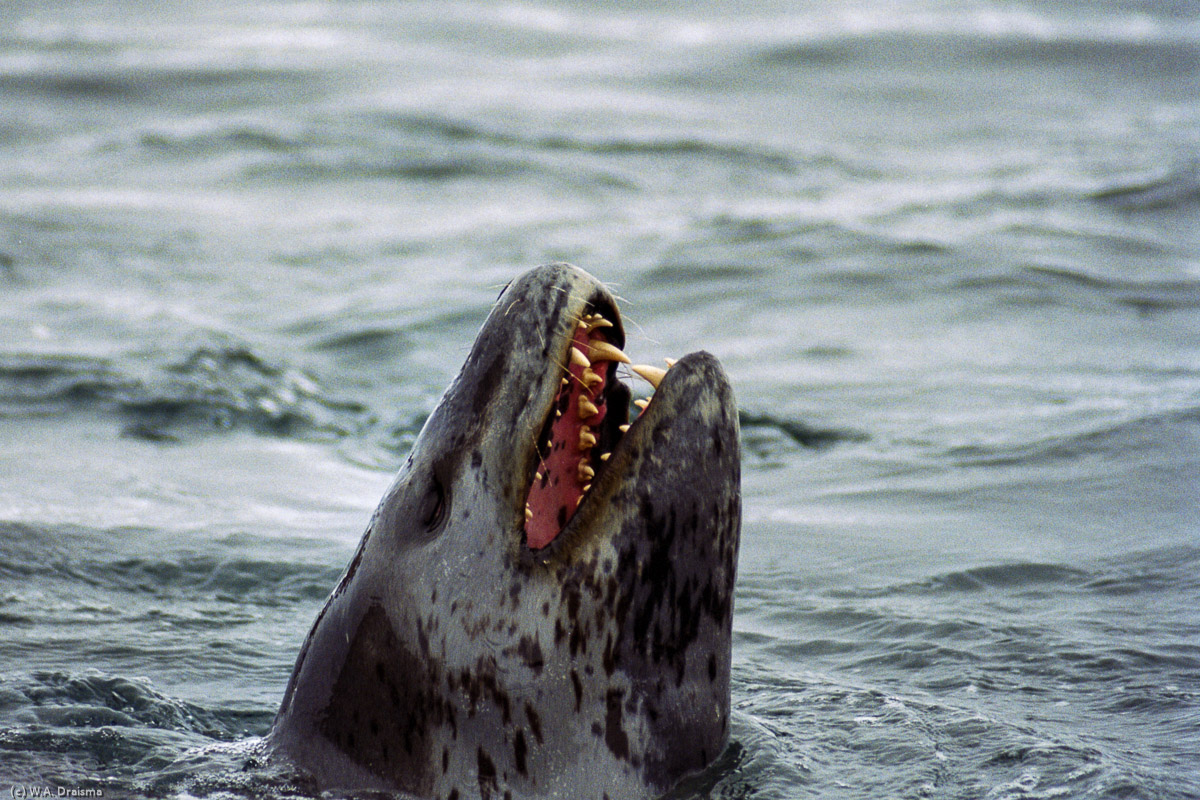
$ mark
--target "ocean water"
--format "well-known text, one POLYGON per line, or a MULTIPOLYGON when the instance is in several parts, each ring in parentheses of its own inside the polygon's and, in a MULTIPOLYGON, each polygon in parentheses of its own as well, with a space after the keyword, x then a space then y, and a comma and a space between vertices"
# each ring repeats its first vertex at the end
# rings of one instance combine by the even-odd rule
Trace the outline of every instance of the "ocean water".
POLYGON ((1200 6, 1191 1, 645 3, 194 0, 188 3, 10 0, 0 6, 0 786, 101 789, 106 797, 304 797, 303 790, 250 755, 272 718, 302 640, 421 423, 457 370, 501 285, 534 264, 567 259, 594 273, 622 296, 630 356, 643 363, 706 348, 725 363, 741 405, 745 512, 735 617, 732 743, 716 767, 675 793, 689 798, 1197 798, 1200 787, 1200 6))

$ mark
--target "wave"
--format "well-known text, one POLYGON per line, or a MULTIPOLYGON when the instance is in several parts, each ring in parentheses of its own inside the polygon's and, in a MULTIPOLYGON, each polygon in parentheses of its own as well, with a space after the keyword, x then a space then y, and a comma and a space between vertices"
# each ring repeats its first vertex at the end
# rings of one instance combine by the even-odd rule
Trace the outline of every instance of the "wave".
POLYGON ((98 727, 102 725, 141 726, 196 733, 219 740, 230 740, 244 735, 248 724, 263 733, 270 724, 270 716, 260 713, 247 715, 243 712, 223 714, 172 698, 158 691, 144 678, 129 678, 92 671, 81 674, 57 671, 32 673, 29 682, 18 689, 28 700, 39 722, 47 725, 73 727, 98 727))
POLYGON ((1007 13, 989 9, 986 13, 906 15, 873 18, 852 14, 823 20, 822 24, 792 31, 786 42, 769 44, 753 55, 756 62, 765 66, 830 67, 865 61, 870 66, 911 62, 914 54, 937 51, 940 64, 959 62, 977 67, 984 62, 1010 67, 1030 66, 1040 68, 1075 67, 1163 78, 1190 79, 1192 66, 1200 57, 1200 49, 1191 33, 1166 19, 1155 20, 1145 14, 1132 17, 1109 15, 1088 19, 1016 11, 1007 13))
POLYGON ((238 95, 248 97, 277 96, 288 87, 299 89, 312 84, 314 74, 301 69, 211 65, 175 67, 166 65, 150 65, 145 67, 117 67, 100 71, 74 70, 66 69, 0 74, 0 93, 9 94, 23 93, 56 96, 70 101, 95 100, 110 102, 153 103, 181 101, 187 95, 238 95))
POLYGON ((1148 414, 1110 425, 1070 434, 1051 436, 1036 441, 1007 446, 964 446, 951 449, 949 454, 957 466, 972 467, 990 467, 1014 465, 1033 465, 1075 460, 1086 455, 1106 455, 1167 446, 1177 446, 1188 439, 1200 438, 1200 405, 1148 414))
POLYGON ((37 671, 7 676, 0 711, 0 751, 3 755, 5 776, 14 784, 40 785, 48 783, 97 793, 101 796, 159 797, 182 792, 190 796, 257 797, 295 797, 297 788, 288 769, 266 765, 261 755, 261 738, 270 728, 275 708, 207 707, 163 694, 147 679, 92 671, 37 671))
POLYGON ((744 167, 755 167, 766 170, 787 173, 795 172, 798 166, 793 159, 784 153, 738 143, 716 141, 693 137, 674 137, 648 136, 641 138, 627 137, 587 138, 562 134, 517 133, 473 123, 430 116, 394 115, 382 117, 382 121, 390 127, 415 135, 450 142, 487 144, 531 151, 554 152, 558 151, 609 156, 659 156, 706 159, 744 167))
POLYGON ((1095 302, 1131 309, 1141 313, 1165 312, 1200 308, 1200 280, 1138 281, 1098 275, 1075 269, 1027 266, 1010 272, 990 275, 978 275, 955 281, 951 286, 951 290, 993 293, 1028 304, 1080 305, 1095 302))
POLYGON ((761 414, 740 410, 739 419, 743 459, 765 467, 781 466, 802 451, 821 451, 843 443, 864 441, 868 438, 865 433, 843 428, 829 428, 814 426, 799 420, 782 419, 768 414, 761 414))
MULTIPOLYGON (((247 603, 262 607, 276 607, 324 600, 344 566, 339 562, 331 566, 298 562, 284 552, 277 558, 249 557, 241 554, 225 555, 213 551, 197 552, 188 549, 142 556, 113 550, 127 541, 134 551, 144 532, 126 529, 107 530, 58 525, 51 527, 27 523, 0 522, 0 576, 18 583, 28 579, 31 563, 40 565, 40 579, 100 590, 106 598, 113 593, 171 600, 208 600, 241 606, 247 603)), ((222 621, 200 619, 186 621, 190 627, 222 625, 222 621)))
MULTIPOLYGON (((1183 544, 1124 553, 1118 557, 1097 559, 1090 563, 1071 565, 1051 562, 1017 561, 990 564, 937 574, 920 580, 882 586, 827 591, 828 597, 852 600, 870 600, 897 597, 968 593, 1032 593, 1048 597, 1058 593, 1062 595, 1107 595, 1118 597, 1135 594, 1163 592, 1189 594, 1200 585, 1200 546, 1183 544)), ((856 607, 853 613, 870 620, 877 612, 856 607)))
POLYGON ((1156 177, 1113 184, 1092 193, 1089 198, 1121 210, 1132 211, 1145 211, 1189 208, 1200 202, 1200 161, 1193 161, 1156 177))
POLYGON ((157 441, 177 441, 183 432, 243 429, 279 435, 309 437, 342 436, 360 428, 366 409, 361 404, 329 398, 312 377, 296 369, 270 364, 244 345, 204 345, 146 377, 129 375, 109 359, 54 355, 0 355, 0 414, 11 416, 52 414, 84 407, 116 411, 125 421, 123 435, 157 441))
POLYGON ((557 179, 620 188, 632 187, 629 170, 612 168, 613 162, 634 159, 672 160, 693 164, 699 160, 726 169, 746 169, 790 175, 798 170, 797 162, 784 153, 742 143, 711 140, 697 137, 585 137, 559 133, 518 132, 495 126, 428 115, 404 115, 361 112, 333 119, 316 117, 296 123, 243 119, 169 128, 158 125, 104 147, 132 147, 146 151, 151 157, 184 159, 225 157, 242 178, 311 181, 359 179, 387 179, 434 182, 474 179, 492 180, 547 173, 557 179))

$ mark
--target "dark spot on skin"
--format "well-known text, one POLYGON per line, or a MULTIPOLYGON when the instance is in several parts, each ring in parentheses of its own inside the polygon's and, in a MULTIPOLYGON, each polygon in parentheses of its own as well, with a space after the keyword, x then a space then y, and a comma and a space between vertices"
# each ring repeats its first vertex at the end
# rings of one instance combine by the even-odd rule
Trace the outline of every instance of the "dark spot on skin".
POLYGON ((629 740, 623 727, 622 699, 624 691, 615 689, 608 691, 606 698, 605 743, 616 757, 623 760, 629 760, 629 740))
POLYGON ((710 682, 715 681, 717 673, 717 665, 715 653, 710 653, 708 660, 708 673, 710 682))
POLYGON ((573 588, 568 594, 566 602, 568 617, 572 623, 577 623, 581 600, 580 594, 578 588, 573 588))
POLYGON ((444 775, 448 772, 449 762, 449 757, 448 748, 444 747, 442 757, 442 771, 444 775))
POLYGON ((531 704, 527 702, 524 709, 526 718, 528 722, 530 729, 537 741, 539 745, 543 743, 542 731, 540 721, 540 717, 531 704))
POLYGON ((536 675, 540 675, 544 667, 545 662, 541 648, 536 638, 526 635, 521 638, 518 648, 518 653, 523 659, 525 663, 536 675))
POLYGON ((481 798, 484 800, 488 800, 493 792, 497 791, 497 771, 494 763, 482 747, 478 747, 477 760, 478 780, 481 798))
POLYGON ((475 449, 472 453, 471 458, 471 467, 478 470, 481 466, 483 461, 482 453, 479 449, 475 449))
POLYGON ((575 670, 571 670, 571 677, 575 695, 575 712, 579 713, 581 709, 582 698, 583 694, 583 686, 578 674, 575 670))
POLYGON ((426 796, 432 791, 436 761, 431 762, 432 735, 454 715, 449 703, 439 691, 442 682, 430 660, 414 652, 397 637, 386 612, 377 604, 367 610, 351 638, 344 662, 330 693, 333 700, 319 715, 318 730, 356 763, 388 779, 403 791, 426 796), (388 714, 378 714, 382 708, 392 709, 388 714))
POLYGON ((486 418, 486 413, 493 400, 493 394, 499 391, 505 384, 506 355, 502 352, 496 352, 483 373, 473 383, 477 390, 472 398, 471 409, 472 413, 470 418, 481 425, 486 418))
POLYGON ((460 795, 459 791, 455 788, 456 789, 452 789, 448 796, 447 800, 460 800, 460 795))
POLYGON ((518 730, 515 737, 514 744, 514 761, 519 774, 523 775, 527 775, 527 747, 525 737, 523 731, 518 730))
POLYGON ((581 652, 586 653, 586 644, 580 628, 576 625, 571 632, 569 646, 571 657, 576 658, 581 652))

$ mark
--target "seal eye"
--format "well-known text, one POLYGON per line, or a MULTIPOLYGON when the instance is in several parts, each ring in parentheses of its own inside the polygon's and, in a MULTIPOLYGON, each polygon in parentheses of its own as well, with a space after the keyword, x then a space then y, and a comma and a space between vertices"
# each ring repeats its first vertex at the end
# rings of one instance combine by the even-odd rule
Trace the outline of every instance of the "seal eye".
POLYGON ((435 473, 431 478, 430 484, 418 510, 419 517, 426 530, 431 531, 438 527, 445 517, 446 505, 446 493, 442 484, 435 473))

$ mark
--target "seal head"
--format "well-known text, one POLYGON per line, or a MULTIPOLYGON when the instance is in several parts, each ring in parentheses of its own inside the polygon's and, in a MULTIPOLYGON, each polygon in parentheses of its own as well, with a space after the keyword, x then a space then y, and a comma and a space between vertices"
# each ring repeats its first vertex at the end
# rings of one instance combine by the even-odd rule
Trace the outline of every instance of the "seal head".
POLYGON ((689 354, 665 371, 635 367, 658 387, 647 408, 628 426, 630 391, 616 374, 625 340, 615 300, 600 283, 576 267, 556 263, 525 274, 503 290, 458 376, 436 407, 371 520, 362 542, 302 647, 268 742, 273 752, 311 773, 320 789, 388 788, 425 798, 632 798, 658 795, 718 757, 728 739, 731 620, 740 523, 740 481, 737 412, 729 383, 716 359, 704 352, 689 354))

